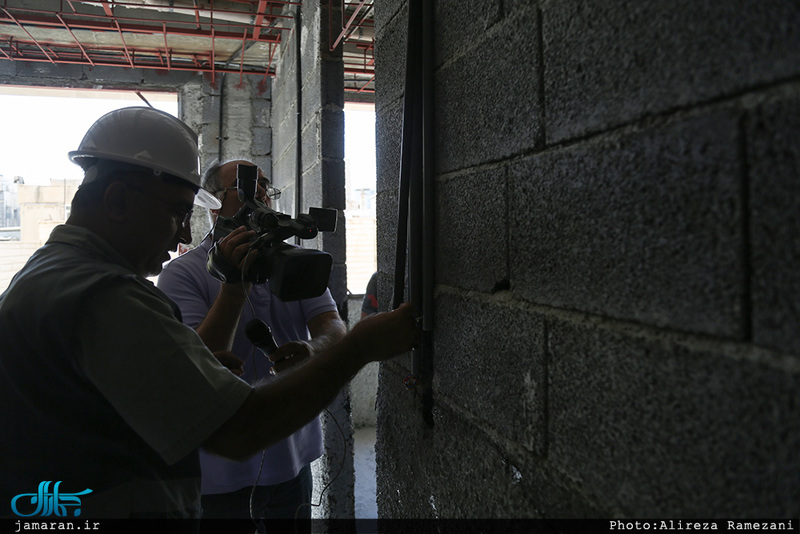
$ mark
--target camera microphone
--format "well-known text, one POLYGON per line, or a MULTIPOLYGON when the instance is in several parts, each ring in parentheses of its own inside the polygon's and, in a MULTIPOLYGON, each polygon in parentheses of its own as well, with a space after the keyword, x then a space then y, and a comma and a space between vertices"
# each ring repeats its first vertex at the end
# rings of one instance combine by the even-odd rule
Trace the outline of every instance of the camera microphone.
POLYGON ((274 340, 270 327, 263 321, 259 319, 253 319, 245 326, 245 332, 248 339, 267 356, 279 348, 274 340))

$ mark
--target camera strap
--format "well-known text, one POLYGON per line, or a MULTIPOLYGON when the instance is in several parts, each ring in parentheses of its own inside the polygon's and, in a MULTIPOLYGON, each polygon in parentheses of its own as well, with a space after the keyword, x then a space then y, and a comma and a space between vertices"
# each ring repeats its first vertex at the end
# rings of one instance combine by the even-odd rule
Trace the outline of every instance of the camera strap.
POLYGON ((237 283, 241 281, 242 277, 241 271, 220 252, 217 241, 212 246, 209 252, 207 262, 207 269, 210 274, 224 283, 237 283))

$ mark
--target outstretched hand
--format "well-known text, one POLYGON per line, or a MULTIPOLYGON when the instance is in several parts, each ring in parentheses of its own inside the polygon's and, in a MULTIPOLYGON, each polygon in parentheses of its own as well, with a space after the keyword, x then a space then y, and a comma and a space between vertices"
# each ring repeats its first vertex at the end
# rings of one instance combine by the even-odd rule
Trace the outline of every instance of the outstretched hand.
POLYGON ((420 332, 417 321, 415 307, 409 303, 404 303, 394 311, 375 314, 364 319, 357 324, 349 334, 358 345, 362 354, 370 361, 381 361, 409 351, 419 343, 420 332))
POLYGON ((281 346, 269 355, 269 360, 273 362, 273 367, 269 370, 272 375, 279 373, 288 369, 304 361, 313 355, 314 351, 309 343, 302 341, 292 341, 281 346))

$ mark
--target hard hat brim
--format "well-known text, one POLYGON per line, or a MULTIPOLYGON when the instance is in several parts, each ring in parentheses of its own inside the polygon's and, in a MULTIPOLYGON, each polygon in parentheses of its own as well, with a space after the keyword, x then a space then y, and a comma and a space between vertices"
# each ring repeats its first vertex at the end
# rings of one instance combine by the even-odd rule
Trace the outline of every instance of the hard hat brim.
MULTIPOLYGON (((189 180, 181 178, 187 185, 197 189, 193 204, 210 209, 220 209, 222 204, 219 199, 204 189, 200 188, 189 180)), ((68 154, 71 161, 79 165, 82 158, 87 158, 102 159, 100 155, 83 151, 72 151, 68 154)), ((142 165, 138 160, 126 160, 122 158, 117 158, 117 161, 134 165, 142 165)), ((98 176, 94 175, 90 177, 87 173, 84 177, 83 183, 88 183, 95 180, 98 176)), ((163 172, 164 168, 152 168, 157 166, 151 165, 149 168, 156 171, 163 172)))
POLYGON ((195 197, 194 202, 196 205, 210 209, 220 209, 222 205, 220 200, 216 197, 204 189, 200 188, 197 193, 195 197))

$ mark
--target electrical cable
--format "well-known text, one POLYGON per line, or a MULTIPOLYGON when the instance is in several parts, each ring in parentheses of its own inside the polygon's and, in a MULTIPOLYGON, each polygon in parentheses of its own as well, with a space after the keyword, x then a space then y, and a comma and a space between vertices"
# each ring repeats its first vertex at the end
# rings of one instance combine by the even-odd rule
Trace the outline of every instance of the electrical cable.
POLYGON ((326 407, 325 411, 333 420, 341 436, 344 448, 344 454, 342 455, 342 459, 338 469, 335 475, 322 489, 319 496, 319 502, 315 504, 313 503, 303 503, 298 506, 295 512, 295 521, 301 509, 306 506, 313 507, 320 507, 325 493, 339 477, 343 470, 347 453, 347 446, 345 434, 341 426, 336 418, 326 407))
MULTIPOLYGON (((298 520, 298 515, 303 507, 307 506, 312 507, 320 507, 325 493, 339 477, 343 471, 347 452, 347 446, 346 437, 340 424, 336 418, 330 410, 326 408, 324 411, 332 418, 340 434, 344 448, 344 453, 342 456, 342 460, 335 475, 322 489, 319 496, 319 502, 315 504, 313 502, 303 503, 297 506, 294 516, 295 522, 298 520)), ((251 489, 249 500, 249 509, 250 519, 253 521, 257 534, 259 525, 254 512, 254 500, 255 492, 258 486, 258 482, 262 474, 266 455, 266 448, 262 452, 258 473, 251 489)), ((253 368, 254 376, 258 376, 256 369, 256 360, 255 355, 257 346, 253 345, 250 357, 253 368)), ((256 319, 256 314, 255 309, 250 299, 249 292, 245 292, 245 301, 250 307, 252 316, 256 319)), ((242 266, 248 265, 248 261, 249 256, 255 249, 251 247, 247 254, 242 266)), ((245 280, 246 272, 242 272, 242 280, 245 280)), ((242 282, 242 289, 244 293, 244 282, 242 282)))

